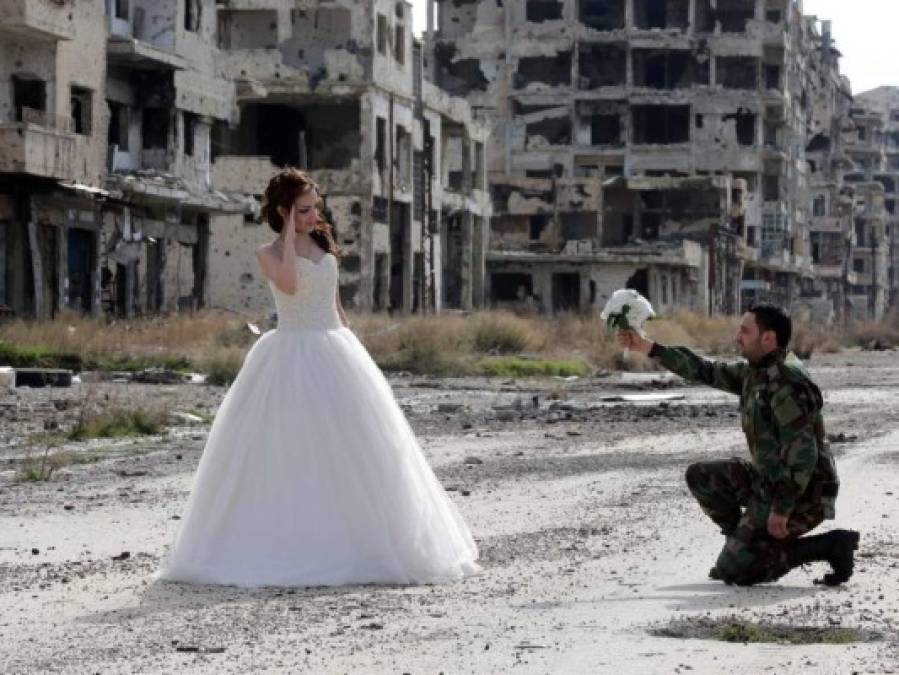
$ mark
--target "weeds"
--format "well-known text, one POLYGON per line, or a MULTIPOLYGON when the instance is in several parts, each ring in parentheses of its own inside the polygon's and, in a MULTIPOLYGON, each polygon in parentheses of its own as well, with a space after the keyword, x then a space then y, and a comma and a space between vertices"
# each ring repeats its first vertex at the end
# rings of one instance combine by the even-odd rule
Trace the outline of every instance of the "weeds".
POLYGON ((590 368, 584 362, 568 360, 540 359, 542 358, 529 359, 518 357, 498 357, 480 360, 475 365, 477 372, 483 375, 505 377, 554 376, 578 376, 582 377, 590 374, 590 368))
POLYGON ((702 617, 697 619, 678 621, 650 631, 652 634, 663 637, 705 639, 737 643, 768 643, 802 645, 811 644, 847 644, 862 641, 870 641, 880 638, 877 634, 850 627, 832 627, 798 626, 749 621, 735 617, 724 617, 717 619, 702 617))
POLYGON ((95 438, 117 438, 159 434, 164 430, 168 415, 158 411, 138 410, 127 410, 119 408, 109 410, 86 416, 76 424, 67 435, 67 439, 73 441, 80 441, 95 438))
MULTIPOLYGON (((514 377, 530 371, 574 373, 656 369, 654 362, 634 356, 623 361, 620 349, 597 316, 586 313, 520 316, 503 310, 471 313, 449 312, 428 316, 397 317, 384 314, 359 314, 351 316, 355 332, 378 364, 386 370, 443 376, 454 376, 496 373, 514 377), (520 357, 527 355, 521 362, 494 361, 492 357, 520 357), (534 366, 533 359, 545 360, 545 366, 534 366)), ((206 373, 209 384, 228 385, 235 379, 247 350, 255 339, 244 316, 212 310, 195 314, 107 322, 67 315, 50 322, 11 321, 0 326, 0 365, 131 371, 159 368, 180 372, 195 370, 206 373)), ((647 334, 658 342, 688 346, 711 355, 736 356, 733 340, 740 317, 707 316, 681 312, 648 323, 647 334)), ((794 326, 794 347, 801 357, 857 346, 864 348, 889 348, 899 345, 899 314, 878 323, 855 322, 845 330, 798 324, 794 326)))

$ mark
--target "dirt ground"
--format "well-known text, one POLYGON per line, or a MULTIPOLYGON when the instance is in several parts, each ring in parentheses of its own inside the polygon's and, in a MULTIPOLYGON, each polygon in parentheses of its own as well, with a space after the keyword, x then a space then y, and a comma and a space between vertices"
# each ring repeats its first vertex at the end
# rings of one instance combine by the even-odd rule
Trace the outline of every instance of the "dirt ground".
POLYGON ((437 474, 465 516, 479 545, 484 573, 457 584, 418 587, 276 588, 251 590, 158 583, 151 578, 173 535, 222 389, 203 385, 81 384, 65 389, 0 389, 0 672, 90 672, 617 673, 899 673, 899 530, 899 353, 852 352, 814 358, 808 365, 825 393, 827 422, 843 483, 836 519, 822 527, 851 527, 862 531, 856 574, 847 586, 834 589, 813 585, 823 566, 794 571, 778 583, 752 588, 733 588, 706 578, 723 538, 689 498, 682 475, 689 462, 745 454, 735 398, 659 375, 623 375, 568 381, 395 378, 391 382, 437 474), (90 461, 69 464, 43 483, 15 480, 24 456, 41 452, 26 442, 34 433, 73 424, 85 399, 160 405, 194 416, 160 436, 138 440, 81 442, 65 448, 90 461), (660 636, 659 627, 731 617, 805 628, 858 628, 874 639, 841 645, 747 644, 660 636), (630 394, 670 394, 667 401, 615 401, 630 394))

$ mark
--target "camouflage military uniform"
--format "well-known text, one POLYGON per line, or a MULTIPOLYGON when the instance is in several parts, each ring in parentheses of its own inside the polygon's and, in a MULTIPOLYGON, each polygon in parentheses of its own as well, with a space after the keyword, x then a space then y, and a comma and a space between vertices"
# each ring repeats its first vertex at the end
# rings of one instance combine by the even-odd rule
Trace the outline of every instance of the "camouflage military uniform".
POLYGON ((712 572, 713 576, 729 583, 748 584, 776 580, 790 569, 785 543, 811 530, 824 520, 833 518, 838 481, 833 459, 825 445, 821 394, 796 357, 779 350, 768 354, 759 364, 751 365, 744 361, 728 363, 705 359, 685 348, 657 346, 649 354, 671 371, 691 381, 700 382, 740 396, 742 426, 748 442, 751 461, 736 458, 693 464, 686 471, 688 487, 706 514, 721 527, 727 539, 712 572), (787 540, 779 541, 767 534, 767 522, 770 511, 789 515, 787 540))

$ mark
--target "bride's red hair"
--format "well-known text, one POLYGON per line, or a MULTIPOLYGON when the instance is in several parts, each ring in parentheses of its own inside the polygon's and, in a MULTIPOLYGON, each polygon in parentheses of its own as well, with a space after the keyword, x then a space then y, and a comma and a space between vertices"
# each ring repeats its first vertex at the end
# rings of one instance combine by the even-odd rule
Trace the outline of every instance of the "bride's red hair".
POLYGON ((273 231, 280 233, 284 224, 284 220, 278 210, 279 206, 289 211, 297 197, 313 189, 318 197, 316 206, 318 217, 318 221, 310 236, 322 250, 339 258, 343 254, 334 238, 332 225, 321 215, 322 207, 321 192, 318 186, 306 172, 289 166, 273 176, 265 190, 260 216, 263 221, 267 222, 273 231))

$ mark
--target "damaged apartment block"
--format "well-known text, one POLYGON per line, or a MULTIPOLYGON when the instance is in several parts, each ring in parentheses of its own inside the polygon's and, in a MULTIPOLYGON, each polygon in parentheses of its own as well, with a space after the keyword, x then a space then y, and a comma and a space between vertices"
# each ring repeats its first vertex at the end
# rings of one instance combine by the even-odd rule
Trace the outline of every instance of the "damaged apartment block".
POLYGON ((0 312, 48 318, 63 309, 128 316, 211 306, 258 311, 270 305, 268 289, 255 267, 252 251, 273 235, 256 218, 264 185, 280 167, 295 166, 308 170, 321 187, 326 208, 344 252, 340 294, 347 307, 404 311, 478 307, 484 304, 486 238, 489 213, 485 158, 489 128, 475 117, 469 104, 439 87, 424 64, 425 49, 413 36, 409 2, 340 0, 216 2, 212 0, 106 0, 103 4, 24 0, 0 7, 0 36, 7 86, 0 89, 0 312))
MULTIPOLYGON (((429 0, 429 33, 435 77, 447 80, 489 117, 493 131, 487 150, 493 208, 488 265, 490 303, 537 307, 545 311, 599 308, 614 289, 627 285, 644 291, 663 310, 685 307, 699 311, 735 313, 758 300, 767 299, 820 315, 829 301, 829 319, 845 311, 816 282, 816 258, 824 249, 824 232, 812 236, 815 220, 808 215, 812 183, 822 179, 805 170, 806 150, 798 141, 848 125, 849 83, 841 76, 828 24, 803 15, 796 0, 526 0, 520 3, 497 3, 492 0, 429 0), (571 194, 589 195, 584 210, 566 201, 571 194)), ((857 302, 866 287, 876 314, 885 304, 887 279, 895 272, 885 255, 890 245, 878 243, 884 253, 875 257, 872 285, 845 284, 843 294, 857 302)), ((879 179, 888 168, 886 159, 865 165, 859 182, 895 190, 893 182, 879 179)), ((818 161, 826 166, 842 153, 834 143, 818 161)), ((879 243, 885 236, 876 223, 871 231, 879 243)), ((896 210, 891 192, 883 200, 896 210)))
MULTIPOLYGON (((473 76, 462 63, 450 66, 436 79, 424 67, 424 50, 412 32, 412 6, 409 2, 330 0, 299 2, 284 0, 220 9, 220 73, 236 73, 238 123, 218 129, 212 168, 212 184, 222 192, 260 198, 268 179, 279 167, 297 166, 307 170, 325 193, 325 203, 343 252, 340 293, 344 307, 367 310, 432 311, 450 307, 469 309, 484 304, 485 245, 489 209, 483 153, 489 129, 473 116, 470 105, 452 94, 465 94, 463 82, 473 76)), ((267 301, 267 292, 247 259, 239 277, 253 279, 244 291, 255 305, 267 301)), ((234 225, 232 231, 260 236, 265 228, 234 225)))

